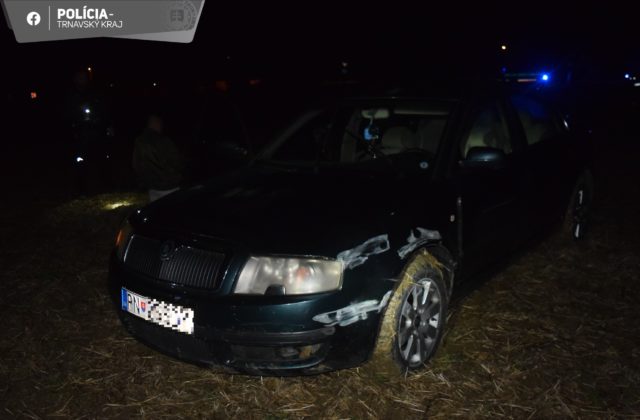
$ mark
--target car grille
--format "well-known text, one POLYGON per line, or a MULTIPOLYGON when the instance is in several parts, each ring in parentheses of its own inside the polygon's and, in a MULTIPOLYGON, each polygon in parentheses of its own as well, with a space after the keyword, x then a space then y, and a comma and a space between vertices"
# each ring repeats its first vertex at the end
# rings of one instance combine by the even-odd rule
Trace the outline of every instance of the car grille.
POLYGON ((160 280, 196 288, 211 289, 217 288, 219 280, 219 273, 225 256, 220 253, 198 249, 182 245, 168 247, 172 250, 169 255, 163 255, 163 246, 166 242, 137 235, 134 235, 131 239, 125 255, 124 263, 133 270, 160 280))

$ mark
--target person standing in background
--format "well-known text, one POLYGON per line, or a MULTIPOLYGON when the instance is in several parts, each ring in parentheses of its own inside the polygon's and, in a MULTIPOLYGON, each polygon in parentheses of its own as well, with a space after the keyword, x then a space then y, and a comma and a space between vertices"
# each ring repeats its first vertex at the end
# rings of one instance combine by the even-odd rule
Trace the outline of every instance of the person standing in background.
POLYGON ((171 193, 178 190, 182 181, 185 167, 184 158, 172 140, 163 134, 163 120, 157 115, 151 115, 148 120, 146 129, 135 141, 132 163, 139 184, 148 190, 150 203, 171 193))

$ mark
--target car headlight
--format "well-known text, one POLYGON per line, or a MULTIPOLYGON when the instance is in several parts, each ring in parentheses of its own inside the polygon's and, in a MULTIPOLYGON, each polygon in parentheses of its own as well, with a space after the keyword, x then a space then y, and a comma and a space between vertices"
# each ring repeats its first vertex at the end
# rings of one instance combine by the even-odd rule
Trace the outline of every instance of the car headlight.
POLYGON ((116 249, 116 254, 119 259, 122 260, 124 259, 124 254, 132 232, 132 228, 128 221, 125 219, 120 228, 117 235, 115 243, 116 249))
POLYGON ((340 289, 342 284, 343 263, 341 261, 303 258, 267 257, 250 257, 243 269, 234 290, 235 294, 257 294, 262 295, 266 294, 287 295, 307 294, 325 292, 340 289))

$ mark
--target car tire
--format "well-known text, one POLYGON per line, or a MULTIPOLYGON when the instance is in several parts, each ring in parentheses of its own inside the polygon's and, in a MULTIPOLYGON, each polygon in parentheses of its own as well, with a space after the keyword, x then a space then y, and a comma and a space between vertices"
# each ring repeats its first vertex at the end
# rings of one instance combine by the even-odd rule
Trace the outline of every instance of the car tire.
POLYGON ((585 171, 578 179, 575 185, 565 213, 563 227, 563 235, 568 238, 569 236, 575 240, 580 240, 584 239, 588 231, 589 223, 594 191, 593 178, 589 171, 585 171))
POLYGON ((423 249, 414 254, 403 271, 398 284, 384 312, 372 358, 372 363, 375 367, 377 373, 401 375, 423 368, 436 352, 442 338, 446 320, 449 294, 443 279, 443 264, 427 251, 423 249))

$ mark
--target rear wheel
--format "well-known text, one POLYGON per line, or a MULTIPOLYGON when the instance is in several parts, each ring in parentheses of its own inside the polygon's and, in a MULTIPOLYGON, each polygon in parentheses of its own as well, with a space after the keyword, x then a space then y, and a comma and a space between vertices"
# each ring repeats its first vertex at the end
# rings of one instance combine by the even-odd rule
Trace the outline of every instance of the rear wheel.
POLYGON ((395 374, 401 374, 422 368, 434 355, 440 343, 445 325, 448 303, 448 295, 442 273, 443 266, 439 261, 425 250, 420 250, 410 261, 403 272, 400 282, 391 299, 384 314, 378 339, 372 360, 379 371, 395 374))
POLYGON ((565 235, 569 235, 576 240, 580 240, 584 238, 587 232, 593 198, 593 178, 589 172, 585 171, 577 181, 566 212, 564 226, 565 235))

